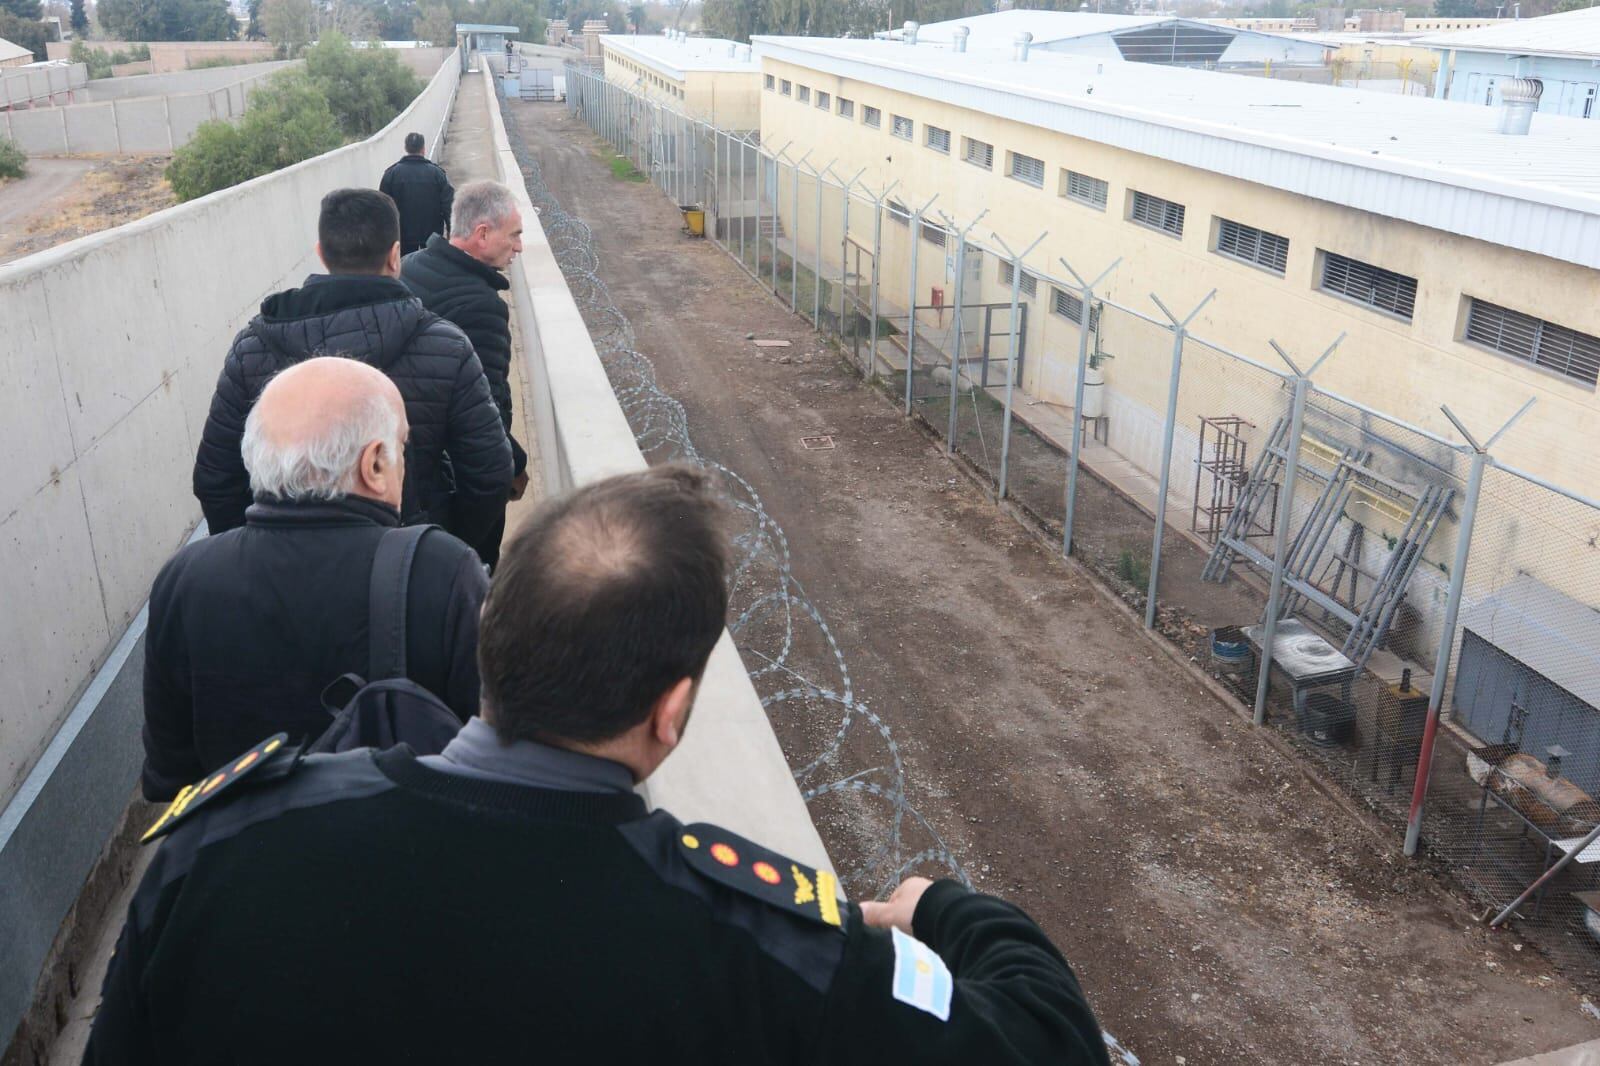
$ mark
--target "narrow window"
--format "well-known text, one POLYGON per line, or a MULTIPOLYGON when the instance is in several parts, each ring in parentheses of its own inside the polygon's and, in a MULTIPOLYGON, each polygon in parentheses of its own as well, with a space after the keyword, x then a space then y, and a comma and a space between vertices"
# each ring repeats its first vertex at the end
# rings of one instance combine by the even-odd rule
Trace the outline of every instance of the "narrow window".
POLYGON ((994 149, 993 145, 970 138, 964 138, 964 161, 986 169, 992 169, 994 149))
POLYGON ((791 96, 792 84, 790 80, 785 79, 780 82, 780 94, 786 96, 791 96))
POLYGON ((892 132, 893 136, 908 140, 912 140, 914 126, 913 121, 909 118, 895 114, 892 118, 892 132))
POLYGON ((1061 175, 1059 195, 1102 211, 1106 209, 1108 197, 1108 184, 1100 179, 1069 170, 1062 170, 1061 175))
POLYGON ((847 119, 854 119, 854 102, 846 98, 838 98, 837 107, 837 112, 840 117, 847 119))
POLYGON ((764 88, 768 91, 774 91, 775 87, 775 76, 771 74, 766 74, 764 77, 764 88))
POLYGON ((1184 205, 1169 201, 1134 190, 1129 217, 1132 221, 1176 237, 1182 237, 1185 212, 1184 205))
POLYGON ((831 110, 831 96, 828 92, 817 91, 815 106, 819 109, 826 111, 831 110))
POLYGON ((1571 329, 1475 298, 1468 297, 1469 304, 1465 338, 1468 342, 1520 361, 1531 363, 1585 384, 1595 385, 1600 377, 1600 338, 1571 329))
POLYGON ((929 125, 928 125, 925 127, 925 142, 926 146, 938 152, 949 155, 950 149, 950 131, 929 125))
POLYGON ((1215 251, 1221 255, 1243 261, 1280 275, 1285 274, 1289 242, 1288 238, 1230 220, 1219 217, 1215 251))
MULTIPOLYGON (((1075 324, 1082 324, 1083 301, 1077 295, 1052 287, 1052 313, 1065 318, 1075 324)), ((1098 330, 1099 313, 1098 306, 1091 315, 1089 329, 1098 330)))
POLYGON ((1410 321, 1413 317, 1417 283, 1416 279, 1329 252, 1323 252, 1319 286, 1324 291, 1410 321))
POLYGON ((1011 151, 1008 173, 1010 177, 1041 189, 1044 181, 1045 167, 1043 160, 1011 151))
POLYGON ((797 86, 796 99, 798 103, 805 104, 810 102, 810 90, 808 86, 801 85, 797 86))
POLYGON ((869 105, 863 107, 863 121, 864 125, 876 129, 881 127, 881 109, 869 105))

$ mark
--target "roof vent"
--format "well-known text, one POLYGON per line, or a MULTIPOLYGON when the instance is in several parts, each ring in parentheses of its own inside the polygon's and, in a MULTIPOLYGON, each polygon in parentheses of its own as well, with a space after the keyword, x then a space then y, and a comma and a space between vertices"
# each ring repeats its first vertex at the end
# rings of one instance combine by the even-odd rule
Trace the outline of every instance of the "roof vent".
POLYGON ((909 20, 904 23, 903 30, 903 39, 906 44, 911 45, 917 44, 918 34, 920 27, 918 22, 909 20))
POLYGON ((952 31, 953 47, 955 52, 962 53, 966 52, 968 39, 970 35, 970 28, 963 26, 958 26, 952 31))
POLYGON ((726 57, 733 60, 736 56, 738 47, 736 43, 729 41, 726 47, 726 57))
POLYGON ((1027 62, 1031 43, 1033 39, 1031 32, 1024 31, 1016 35, 1014 39, 1014 60, 1021 62, 1027 62))
POLYGON ((1501 83, 1501 93, 1503 105, 1498 132, 1509 135, 1528 135, 1532 117, 1537 108, 1544 89, 1541 80, 1529 78, 1514 78, 1501 83))
POLYGON ((749 45, 741 45, 739 49, 738 57, 741 61, 748 62, 752 60, 752 47, 749 45))

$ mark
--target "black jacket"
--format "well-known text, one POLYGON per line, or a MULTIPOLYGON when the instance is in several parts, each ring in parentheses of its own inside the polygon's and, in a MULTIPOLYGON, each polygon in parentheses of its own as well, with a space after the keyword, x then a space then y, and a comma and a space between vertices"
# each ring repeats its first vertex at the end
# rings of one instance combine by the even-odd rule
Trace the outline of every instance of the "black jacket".
MULTIPOLYGON (((482 363, 509 438, 511 434, 513 402, 509 381, 511 342, 508 305, 498 294, 510 286, 502 272, 453 246, 446 237, 434 235, 423 249, 404 257, 400 278, 428 310, 455 324, 466 333, 482 363)), ((525 470, 526 453, 511 436, 516 474, 525 470)))
POLYGON ((454 191, 443 169, 424 156, 408 154, 387 169, 380 180, 379 190, 395 201, 400 217, 402 255, 407 254, 423 246, 432 234, 448 234, 454 191))
POLYGON ((927 889, 914 915, 914 936, 942 960, 863 922, 859 907, 839 903, 824 877, 707 826, 683 826, 630 793, 561 791, 445 774, 401 748, 294 759, 289 748, 250 763, 251 771, 177 816, 134 897, 107 976, 84 1062, 176 1066, 194 1063, 537 1063, 615 1066, 645 1062, 802 1066, 907 1063, 929 1066, 1106 1066, 1104 1039, 1071 969, 1038 926, 1014 906, 943 880, 927 889), (929 998, 949 1007, 947 1021, 925 1008, 929 998))
POLYGON ((402 514, 405 523, 434 522, 483 552, 513 476, 510 447, 480 362, 463 332, 425 309, 396 278, 312 275, 303 287, 272 295, 263 302, 260 314, 236 337, 224 361, 196 458, 192 484, 213 535, 240 526, 252 497, 240 450, 245 420, 252 404, 274 374, 314 355, 348 355, 383 370, 401 391, 410 425, 402 514))
MULTIPOLYGON (((188 545, 164 566, 152 588, 145 645, 143 790, 147 799, 166 799, 268 735, 281 731, 314 739, 330 721, 319 700, 322 689, 346 672, 368 676, 369 577, 379 538, 399 520, 391 507, 358 496, 332 501, 254 504, 244 527, 188 545)), ((477 712, 479 687, 476 660, 478 615, 488 583, 475 553, 453 537, 435 531, 422 538, 413 563, 407 597, 407 665, 410 678, 444 700, 464 721, 477 712)))

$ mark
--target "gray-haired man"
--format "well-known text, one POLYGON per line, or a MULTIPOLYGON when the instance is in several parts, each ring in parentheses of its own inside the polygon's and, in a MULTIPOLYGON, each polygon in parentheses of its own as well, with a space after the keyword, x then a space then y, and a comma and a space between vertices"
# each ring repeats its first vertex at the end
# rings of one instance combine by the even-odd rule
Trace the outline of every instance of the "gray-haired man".
MULTIPOLYGON (((429 311, 455 324, 469 337, 482 364, 513 450, 514 476, 510 497, 518 499, 527 485, 526 453, 512 435, 512 398, 509 383, 511 341, 508 306, 499 294, 510 286, 503 272, 522 249, 523 220, 509 188, 492 181, 476 181, 460 188, 454 201, 450 238, 433 235, 424 248, 404 258, 400 278, 429 311)), ((498 557, 498 537, 484 536, 495 543, 483 560, 492 567, 498 557)), ((504 514, 502 509, 498 529, 503 534, 504 514)))
MULTIPOLYGON (((315 738, 330 721, 320 699, 324 688, 346 673, 369 675, 369 578, 380 538, 398 524, 409 424, 399 391, 384 373, 354 359, 319 357, 296 364, 269 381, 247 416, 241 450, 256 502, 246 510, 245 525, 187 545, 161 570, 151 592, 145 650, 143 791, 147 799, 163 801, 274 732, 315 738)), ((477 618, 488 587, 484 571, 471 547, 437 529, 421 539, 411 568, 406 605, 407 677, 441 697, 464 721, 478 711, 477 618)))

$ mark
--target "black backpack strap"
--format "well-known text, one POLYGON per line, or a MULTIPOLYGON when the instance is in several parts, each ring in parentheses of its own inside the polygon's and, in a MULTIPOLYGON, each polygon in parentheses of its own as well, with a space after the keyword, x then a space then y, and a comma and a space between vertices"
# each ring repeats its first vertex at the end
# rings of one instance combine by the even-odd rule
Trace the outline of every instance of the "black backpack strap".
POLYGON ((369 591, 369 658, 367 681, 406 677, 407 598, 410 572, 418 546, 425 535, 438 526, 423 524, 386 530, 379 542, 372 566, 369 591))

